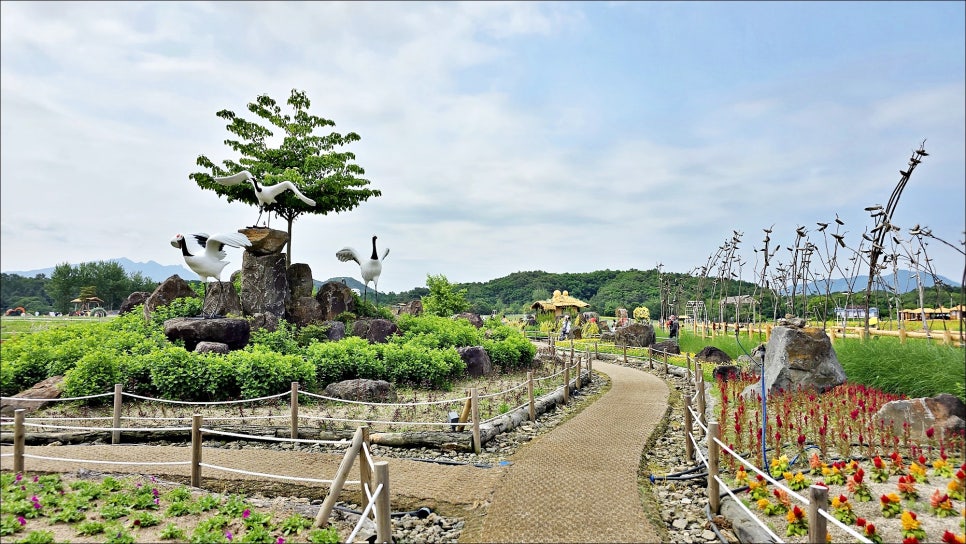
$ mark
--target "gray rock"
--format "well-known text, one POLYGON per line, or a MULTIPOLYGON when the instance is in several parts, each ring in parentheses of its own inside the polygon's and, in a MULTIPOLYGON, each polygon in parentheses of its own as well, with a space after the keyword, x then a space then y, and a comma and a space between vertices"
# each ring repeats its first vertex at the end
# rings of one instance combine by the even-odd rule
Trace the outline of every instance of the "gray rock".
POLYGON ((19 393, 13 397, 3 399, 0 403, 0 414, 7 416, 13 416, 16 410, 21 409, 25 409, 27 414, 43 407, 50 403, 45 402, 25 401, 17 401, 16 397, 34 399, 55 399, 59 397, 63 388, 64 376, 52 376, 19 393))
POLYGON ((324 390, 324 395, 340 399, 373 402, 394 402, 398 399, 394 386, 390 383, 382 380, 354 379, 328 384, 324 390))
POLYGON ((725 351, 713 346, 706 346, 699 352, 695 354, 695 360, 703 363, 724 364, 728 364, 732 362, 732 358, 725 351))
POLYGON ((679 344, 673 340, 667 340, 655 343, 650 346, 654 351, 657 356, 665 352, 669 354, 674 354, 679 355, 681 352, 679 344))
POLYGON ((631 347, 646 347, 655 343, 656 337, 653 326, 649 323, 631 323, 619 328, 615 331, 615 337, 614 341, 619 345, 631 347))
POLYGON ((231 350, 227 344, 219 342, 202 341, 197 343, 194 352, 199 353, 209 353, 226 354, 231 350))
POLYGON ((326 336, 329 341, 336 341, 340 340, 346 336, 345 325, 342 321, 326 321, 322 324, 327 327, 326 336))
POLYGON ((947 393, 943 393, 935 397, 908 399, 892 401, 882 406, 877 413, 873 415, 873 423, 877 425, 883 424, 892 428, 894 433, 900 435, 904 433, 904 427, 908 424, 910 437, 914 440, 922 440, 927 438, 927 430, 933 429, 936 439, 940 438, 941 433, 947 436, 963 433, 966 416, 966 407, 959 398, 947 393))
POLYGON ((354 336, 367 339, 370 343, 386 343, 391 335, 396 334, 399 330, 397 325, 393 322, 385 319, 362 319, 354 322, 352 328, 352 336, 354 336))
POLYGON ((275 314, 269 313, 263 313, 259 312, 254 314, 249 317, 250 327, 251 330, 259 329, 263 329, 268 332, 273 332, 277 330, 279 319, 275 314))
POLYGON ((241 301, 244 315, 269 312, 280 317, 285 316, 285 308, 291 297, 288 283, 286 268, 286 255, 282 253, 276 253, 262 256, 255 256, 250 250, 243 253, 241 301))
POLYGON ((466 364, 468 376, 473 377, 489 376, 493 371, 493 366, 488 354, 482 346, 468 346, 462 347, 457 350, 463 360, 466 364))
POLYGON ((327 282, 321 286, 315 296, 320 305, 323 318, 325 321, 334 320, 341 314, 345 312, 355 312, 356 308, 352 290, 346 285, 340 282, 327 282))
POLYGON ((469 312, 464 312, 451 317, 455 320, 460 319, 464 319, 468 321, 477 328, 483 328, 483 319, 479 315, 469 312))
POLYGON ((287 269, 288 281, 292 300, 296 300, 302 297, 313 297, 314 283, 310 266, 305 263, 294 263, 287 269))
POLYGON ((174 318, 164 321, 164 334, 170 341, 183 340, 186 350, 194 351, 199 343, 204 341, 224 343, 232 350, 242 349, 247 345, 250 338, 250 325, 247 320, 239 318, 218 318, 214 319, 194 318, 174 318))
MULTIPOLYGON (((782 391, 790 391, 804 389, 822 392, 842 384, 846 379, 845 373, 837 358, 828 336, 821 328, 811 327, 792 327, 776 326, 772 331, 766 350, 764 363, 766 395, 770 395, 782 391)), ((741 394, 747 398, 753 398, 760 388, 757 384, 751 384, 741 394)))
POLYGON ((393 309, 394 315, 408 315, 419 316, 423 314, 424 310, 421 300, 414 300, 398 306, 393 309))
POLYGON ((160 284, 144 302, 143 313, 145 320, 150 320, 155 309, 161 306, 165 306, 179 298, 191 297, 198 298, 198 295, 193 291, 188 283, 177 275, 173 275, 160 284))
POLYGON ((203 314, 207 316, 242 316, 242 307, 241 300, 234 288, 232 282, 209 282, 207 288, 207 293, 203 307, 203 314))
POLYGON ((309 296, 304 296, 297 298, 293 298, 287 309, 287 316, 289 321, 299 326, 303 326, 324 321, 324 315, 321 306, 316 298, 309 296))
POLYGON ((246 249, 246 253, 250 253, 256 256, 266 256, 280 253, 288 242, 289 238, 288 232, 261 227, 250 228, 240 229, 237 231, 247 236, 251 242, 251 246, 246 249))
POLYGON ((118 315, 123 315, 133 310, 137 306, 145 302, 152 293, 140 291, 131 293, 121 305, 118 311, 118 315))

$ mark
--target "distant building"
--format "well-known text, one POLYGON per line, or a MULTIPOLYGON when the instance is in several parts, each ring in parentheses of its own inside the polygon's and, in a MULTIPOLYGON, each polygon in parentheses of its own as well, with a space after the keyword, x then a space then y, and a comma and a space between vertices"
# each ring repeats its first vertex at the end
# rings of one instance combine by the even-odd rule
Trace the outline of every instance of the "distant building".
POLYGON ((858 306, 849 306, 844 308, 838 307, 834 308, 835 315, 837 319, 865 319, 868 311, 868 317, 873 318, 878 318, 879 316, 878 307, 873 307, 869 308, 858 306))

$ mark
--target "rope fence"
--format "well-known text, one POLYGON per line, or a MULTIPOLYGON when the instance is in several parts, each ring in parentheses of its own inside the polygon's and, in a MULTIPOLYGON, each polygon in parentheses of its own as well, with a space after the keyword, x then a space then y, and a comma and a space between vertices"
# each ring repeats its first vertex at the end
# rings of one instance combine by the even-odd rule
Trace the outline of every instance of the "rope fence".
MULTIPOLYGON (((13 453, 0 455, 13 458, 13 471, 20 473, 25 472, 25 459, 69 463, 126 466, 190 466, 190 486, 201 488, 202 468, 261 478, 274 479, 305 483, 329 485, 329 491, 314 522, 314 527, 320 527, 326 524, 344 485, 361 485, 365 495, 365 508, 347 541, 352 542, 367 517, 371 515, 376 528, 376 537, 379 542, 392 542, 390 511, 388 462, 374 462, 370 453, 368 427, 358 427, 351 441, 344 440, 338 441, 301 440, 229 433, 203 427, 203 416, 197 413, 192 417, 190 453, 190 461, 136 461, 68 458, 25 453, 25 429, 29 426, 48 426, 41 424, 25 424, 25 409, 16 409, 14 416, 14 436, 13 453), (334 477, 325 479, 265 473, 202 462, 202 442, 205 434, 238 437, 248 439, 337 445, 345 447, 346 451, 334 477), (347 480, 347 474, 359 457, 360 480, 347 480)), ((111 428, 107 430, 133 432, 146 430, 142 429, 111 428)))

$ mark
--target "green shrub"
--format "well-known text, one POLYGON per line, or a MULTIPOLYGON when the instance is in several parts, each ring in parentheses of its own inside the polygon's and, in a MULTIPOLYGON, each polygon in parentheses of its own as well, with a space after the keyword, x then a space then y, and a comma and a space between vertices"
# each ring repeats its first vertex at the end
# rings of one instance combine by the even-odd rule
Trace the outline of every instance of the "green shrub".
POLYGON ((119 383, 119 374, 117 361, 112 353, 105 351, 96 351, 82 356, 75 366, 66 373, 64 381, 64 394, 68 397, 94 395, 113 391, 115 383, 119 383))
POLYGON ((441 350, 428 348, 414 343, 405 344, 389 343, 379 345, 380 354, 387 370, 387 380, 397 383, 407 383, 416 386, 425 386, 437 389, 450 389, 451 381, 465 372, 465 364, 454 347, 441 350))
POLYGON ((315 367, 316 375, 316 382, 320 391, 328 384, 360 376, 360 368, 368 377, 372 377, 373 371, 380 368, 385 369, 384 365, 378 359, 377 350, 365 339, 354 337, 347 337, 336 343, 318 343, 308 346, 305 351, 306 357, 315 367))
POLYGON ((297 335, 297 341, 300 346, 304 347, 314 342, 324 342, 328 341, 328 332, 330 328, 330 325, 311 324, 300 328, 297 335))
POLYGON ((163 398, 171 399, 186 400, 204 399, 208 396, 209 384, 206 365, 204 359, 177 346, 171 346, 153 353, 149 356, 151 368, 150 372, 152 384, 163 398))
POLYGON ((174 318, 183 317, 192 317, 202 315, 202 306, 203 300, 199 297, 184 297, 173 300, 167 305, 158 307, 152 312, 151 319, 151 323, 157 327, 163 327, 164 321, 174 318))
POLYGON ((234 367, 239 380, 242 398, 257 398, 272 395, 290 389, 291 382, 297 381, 301 384, 311 385, 316 382, 316 370, 314 365, 301 357, 293 355, 286 355, 270 351, 262 347, 256 347, 250 350, 235 351, 228 354, 225 358, 231 367, 234 367))
POLYGON ((529 368, 532 364, 533 359, 536 354, 536 347, 518 331, 513 330, 512 334, 508 334, 502 339, 496 339, 484 340, 483 345, 492 363, 505 371, 517 369, 529 368))
POLYGON ((303 349, 298 340, 298 331, 294 324, 289 323, 284 320, 280 320, 275 331, 267 331, 266 329, 260 328, 253 330, 250 337, 250 345, 258 345, 266 349, 283 354, 301 354, 303 349))

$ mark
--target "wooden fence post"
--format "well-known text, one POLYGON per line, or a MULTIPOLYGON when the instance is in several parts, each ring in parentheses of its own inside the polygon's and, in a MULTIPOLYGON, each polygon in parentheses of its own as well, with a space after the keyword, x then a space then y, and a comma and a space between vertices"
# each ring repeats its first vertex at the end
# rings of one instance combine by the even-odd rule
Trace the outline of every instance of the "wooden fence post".
POLYGON ((902 326, 901 328, 900 326, 898 333, 900 341, 900 344, 905 344, 906 342, 907 337, 906 330, 904 326, 902 326))
MULTIPOLYGON (((361 438, 360 436, 361 443, 359 459, 360 479, 361 485, 369 484, 371 490, 374 490, 378 484, 374 479, 373 467, 370 466, 367 458, 362 450, 370 448, 370 430, 368 426, 361 426, 361 438)), ((368 504, 368 499, 363 492, 361 510, 364 510, 368 504)))
POLYGON ((566 365, 564 369, 564 388, 563 392, 564 396, 564 402, 565 404, 569 402, 570 394, 569 388, 570 378, 570 365, 566 365))
POLYGON ((196 487, 200 487, 201 479, 202 439, 202 434, 201 430, 203 419, 202 414, 194 414, 192 418, 191 443, 191 475, 190 473, 191 486, 196 487))
POLYGON ((628 362, 627 357, 627 348, 626 344, 622 346, 623 348, 623 361, 624 365, 627 365, 628 362))
POLYGON ((691 415, 691 396, 690 398, 686 391, 684 395, 684 458, 690 461, 694 461, 694 443, 690 441, 693 434, 694 436, 694 416, 691 415))
POLYGON ((809 487, 809 503, 807 512, 808 530, 808 542, 811 544, 825 544, 827 541, 827 521, 819 512, 820 509, 827 512, 829 504, 828 495, 828 488, 821 486, 813 485, 809 487))
POLYGON ((479 409, 478 391, 475 387, 471 389, 471 406, 472 428, 472 436, 474 452, 478 455, 481 451, 481 437, 480 432, 479 409))
POLYGON ((692 377, 691 362, 690 353, 686 352, 687 373, 686 378, 687 381, 691 381, 693 376, 692 377))
POLYGON ((533 375, 532 371, 528 371, 527 374, 528 385, 527 388, 528 392, 529 412, 529 416, 531 422, 536 420, 535 408, 534 393, 534 388, 533 375))
MULTIPOLYGON (((122 395, 123 388, 122 384, 114 384, 114 391, 113 420, 112 426, 116 429, 120 427, 120 423, 122 400, 123 396, 122 395)), ((121 435, 120 431, 116 430, 112 432, 112 444, 116 445, 120 443, 121 435)))
POLYGON ((299 381, 291 382, 290 408, 291 412, 290 429, 290 437, 294 439, 298 438, 299 398, 299 381))
POLYGON ((649 368, 653 370, 653 347, 649 346, 648 349, 648 357, 649 368))
POLYGON ((713 515, 717 515, 720 511, 720 493, 719 484, 715 477, 718 475, 719 453, 719 445, 716 440, 720 433, 719 424, 716 420, 709 423, 708 450, 708 463, 707 492, 710 510, 713 515))
POLYGON ((26 409, 15 409, 14 426, 14 473, 20 473, 24 472, 24 460, 25 440, 24 421, 26 409))
POLYGON ((328 494, 324 500, 316 517, 313 527, 318 528, 327 523, 332 510, 339 498, 347 476, 355 459, 359 455, 362 444, 362 428, 360 427, 355 432, 350 446, 345 453, 331 485, 328 494))
POLYGON ((696 389, 697 395, 698 413, 698 417, 701 423, 706 426, 706 418, 705 413, 706 405, 704 381, 703 369, 701 363, 696 362, 696 379, 697 385, 696 389))
POLYGON ((375 512, 376 536, 378 542, 387 543, 392 543, 391 511, 389 487, 389 463, 385 461, 379 461, 374 463, 375 483, 374 489, 381 483, 382 488, 378 497, 375 498, 375 512))
POLYGON ((664 365, 665 374, 666 376, 669 372, 668 363, 668 354, 667 350, 664 350, 664 365))
POLYGON ((594 348, 595 358, 598 358, 599 360, 598 342, 596 340, 594 343, 594 348))
POLYGON ((571 337, 570 342, 570 364, 572 367, 574 360, 574 341, 571 337))
POLYGON ((582 359, 578 357, 576 371, 576 385, 575 389, 579 391, 581 387, 581 377, 582 359))

